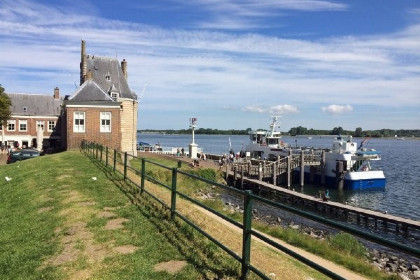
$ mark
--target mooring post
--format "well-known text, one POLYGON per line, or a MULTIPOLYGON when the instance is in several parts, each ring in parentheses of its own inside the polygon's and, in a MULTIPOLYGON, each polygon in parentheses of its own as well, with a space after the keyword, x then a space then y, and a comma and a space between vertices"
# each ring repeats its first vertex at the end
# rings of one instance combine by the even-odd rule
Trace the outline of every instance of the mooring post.
POLYGON ((258 166, 258 180, 262 181, 262 166, 261 161, 258 166))
POLYGON ((322 156, 321 165, 321 185, 325 185, 325 175, 326 171, 325 166, 325 162, 326 158, 325 151, 322 151, 322 155, 320 156, 322 156))
POLYGON ((273 162, 272 171, 272 175, 273 185, 276 185, 276 162, 273 162))
POLYGON ((304 168, 305 164, 304 159, 304 152, 302 149, 300 157, 300 186, 303 187, 304 185, 304 168))
POLYGON ((287 155, 287 185, 289 189, 291 185, 291 166, 292 156, 290 153, 288 157, 287 155))
POLYGON ((241 179, 240 186, 241 184, 241 189, 244 189, 244 167, 242 164, 241 169, 241 179))
POLYGON ((344 176, 343 172, 344 168, 344 165, 342 161, 337 161, 336 164, 336 170, 337 186, 339 190, 343 190, 344 184, 344 176))

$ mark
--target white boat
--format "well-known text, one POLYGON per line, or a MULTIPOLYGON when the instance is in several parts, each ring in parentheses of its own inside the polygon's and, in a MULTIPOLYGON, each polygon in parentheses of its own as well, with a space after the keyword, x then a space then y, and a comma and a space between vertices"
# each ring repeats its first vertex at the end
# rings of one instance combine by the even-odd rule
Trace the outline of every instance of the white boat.
MULTIPOLYGON (((332 150, 320 149, 311 150, 311 153, 321 155, 322 151, 325 155, 325 162, 322 169, 319 173, 325 173, 325 183, 329 186, 333 187, 337 185, 336 167, 338 162, 343 162, 344 189, 368 189, 381 188, 385 187, 386 181, 385 176, 382 170, 374 170, 371 166, 370 161, 381 160, 380 153, 372 149, 368 150, 364 147, 368 143, 368 139, 363 140, 359 147, 350 135, 345 142, 340 135, 333 141, 332 150)), ((250 138, 250 142, 245 148, 246 155, 252 158, 272 160, 276 160, 279 156, 284 157, 290 154, 299 154, 307 150, 304 148, 293 147, 282 141, 280 131, 276 131, 278 117, 274 116, 272 120, 269 130, 258 130, 249 132, 250 138)), ((314 183, 321 183, 321 174, 314 174, 314 183)), ((307 166, 304 171, 309 175, 310 168, 307 166)), ((300 171, 298 167, 296 171, 300 171)))
MULTIPOLYGON (((383 171, 372 168, 371 161, 376 161, 381 160, 380 154, 381 153, 373 149, 369 149, 363 148, 368 141, 368 139, 363 140, 359 146, 353 141, 352 136, 348 136, 347 140, 345 140, 341 137, 337 137, 333 142, 332 149, 328 152, 325 153, 325 159, 324 170, 326 178, 326 184, 333 187, 336 185, 337 179, 336 172, 337 166, 337 162, 343 162, 344 188, 353 190, 360 189, 373 189, 384 188, 386 184, 386 179, 383 171)), ((304 171, 309 174, 309 169, 304 171)))
POLYGON ((245 148, 247 155, 252 158, 273 160, 280 156, 287 156, 290 149, 290 146, 286 143, 282 141, 281 132, 276 130, 278 127, 277 122, 278 116, 273 116, 272 122, 271 122, 269 130, 259 130, 249 131, 250 142, 245 148))

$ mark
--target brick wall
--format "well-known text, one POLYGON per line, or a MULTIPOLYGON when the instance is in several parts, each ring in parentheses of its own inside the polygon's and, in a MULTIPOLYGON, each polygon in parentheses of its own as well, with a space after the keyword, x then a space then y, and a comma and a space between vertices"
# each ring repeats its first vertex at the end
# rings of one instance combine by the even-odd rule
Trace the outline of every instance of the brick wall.
POLYGON ((66 141, 67 149, 78 149, 82 140, 94 141, 108 147, 119 150, 121 149, 120 142, 121 133, 120 128, 120 108, 91 108, 87 107, 79 108, 67 107, 66 114, 66 141), (74 116, 74 112, 85 112, 85 132, 73 132, 74 116), (111 112, 111 132, 100 132, 100 112, 111 112))
POLYGON ((136 147, 137 143, 137 116, 138 102, 134 100, 120 100, 122 106, 121 117, 121 151, 126 152, 130 154, 135 156, 137 155, 137 151, 136 147))

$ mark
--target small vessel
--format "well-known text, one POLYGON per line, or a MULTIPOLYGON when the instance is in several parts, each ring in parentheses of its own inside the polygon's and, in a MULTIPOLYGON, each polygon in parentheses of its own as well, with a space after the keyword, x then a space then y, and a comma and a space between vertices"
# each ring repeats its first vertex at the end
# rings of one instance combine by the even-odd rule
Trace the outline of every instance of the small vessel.
POLYGON ((274 160, 279 156, 287 156, 290 149, 290 146, 286 143, 282 141, 281 132, 276 129, 281 126, 277 125, 277 120, 280 116, 273 116, 272 121, 270 125, 269 130, 257 130, 249 131, 248 133, 250 137, 250 142, 245 148, 247 155, 252 158, 274 160))
MULTIPOLYGON (((333 142, 332 149, 325 153, 325 162, 323 167, 326 178, 326 184, 333 187, 336 185, 337 179, 337 175, 336 171, 337 167, 337 162, 343 162, 344 189, 358 190, 363 189, 373 189, 384 188, 386 184, 386 179, 383 171, 372 168, 371 161, 376 161, 381 160, 380 154, 381 153, 373 149, 364 148, 370 138, 363 140, 359 146, 353 141, 352 136, 348 136, 347 140, 345 140, 339 135, 333 142)), ((309 174, 309 168, 304 171, 309 174)))
MULTIPOLYGON (((342 162, 343 171, 340 176, 344 176, 344 189, 372 189, 385 187, 386 179, 383 171, 372 168, 371 161, 381 160, 380 153, 373 149, 366 149, 365 147, 370 138, 362 141, 359 146, 349 135, 346 141, 340 136, 336 137, 332 145, 331 149, 308 149, 304 147, 292 147, 282 140, 280 131, 275 130, 278 128, 277 121, 278 117, 274 115, 269 130, 257 130, 249 132, 250 138, 250 142, 245 148, 246 155, 251 158, 266 160, 274 160, 291 155, 297 155, 302 153, 310 153, 319 157, 320 164, 316 169, 314 176, 314 183, 321 183, 321 176, 325 176, 325 182, 328 186, 333 187, 337 186, 338 175, 336 170, 338 162, 342 162), (325 161, 321 163, 322 153, 325 157, 325 161)), ((309 176, 310 170, 310 166, 305 166, 304 172, 309 176)), ((299 166, 296 170, 300 172, 299 166)))

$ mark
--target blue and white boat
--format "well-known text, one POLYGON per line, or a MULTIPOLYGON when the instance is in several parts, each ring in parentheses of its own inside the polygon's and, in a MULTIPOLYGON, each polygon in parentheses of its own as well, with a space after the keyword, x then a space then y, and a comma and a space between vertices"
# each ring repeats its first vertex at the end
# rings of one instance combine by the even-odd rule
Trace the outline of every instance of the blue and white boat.
MULTIPOLYGON (((325 153, 325 159, 324 170, 326 178, 326 184, 333 187, 336 186, 337 177, 336 174, 336 170, 337 162, 341 161, 343 164, 344 188, 353 190, 385 188, 386 183, 386 179, 383 171, 372 168, 371 161, 376 161, 381 160, 380 154, 381 153, 373 149, 366 149, 365 146, 368 141, 368 139, 363 140, 359 147, 356 142, 355 143, 350 135, 346 140, 339 136, 333 142, 332 149, 325 153)), ((309 170, 304 171, 309 172, 309 170)))

